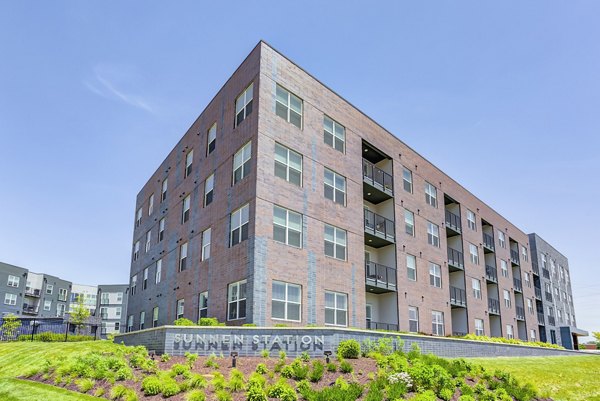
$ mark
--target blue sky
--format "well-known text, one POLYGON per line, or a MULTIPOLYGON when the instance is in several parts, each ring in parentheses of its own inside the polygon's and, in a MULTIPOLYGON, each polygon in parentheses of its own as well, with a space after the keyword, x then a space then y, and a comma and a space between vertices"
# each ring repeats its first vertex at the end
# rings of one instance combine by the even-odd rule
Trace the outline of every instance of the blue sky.
POLYGON ((569 257, 579 327, 600 332, 600 284, 596 278, 598 259, 600 148, 600 46, 599 3, 595 1, 513 1, 491 2, 472 1, 314 2, 205 2, 111 1, 7 2, 0 3, 0 174, 2 185, 0 228, 0 260, 82 283, 126 282, 128 277, 136 194, 146 180, 261 37, 368 114, 526 232, 535 231, 569 257))

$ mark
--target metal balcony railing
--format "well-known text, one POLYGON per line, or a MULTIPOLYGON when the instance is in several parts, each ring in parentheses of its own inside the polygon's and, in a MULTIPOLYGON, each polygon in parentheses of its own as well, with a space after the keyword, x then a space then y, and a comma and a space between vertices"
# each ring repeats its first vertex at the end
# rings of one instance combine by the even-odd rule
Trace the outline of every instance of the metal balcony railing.
POLYGON ((400 330, 397 324, 386 323, 378 322, 368 320, 367 319, 366 324, 367 329, 374 330, 381 330, 396 331, 400 330))
POLYGON ((395 237, 395 232, 394 221, 390 220, 367 209, 364 209, 364 220, 365 230, 375 235, 382 237, 391 241, 394 241, 395 237))
POLYGON ((519 254, 518 251, 512 250, 511 248, 510 253, 510 258, 512 263, 518 265, 520 264, 519 254))
POLYGON ((514 290, 517 291, 522 292, 522 283, 521 279, 520 279, 516 277, 513 278, 514 290))
POLYGON ((545 325, 545 319, 543 313, 539 313, 539 312, 537 313, 538 323, 541 325, 545 325))
POLYGON ((36 297, 40 297, 41 293, 41 290, 39 289, 26 288, 25 295, 30 296, 36 297))
POLYGON ((525 311, 523 307, 517 306, 515 307, 516 311, 516 315, 517 319, 521 320, 525 320, 525 311))
POLYGON ((500 312, 500 304, 499 300, 491 298, 488 298, 488 309, 490 313, 499 314, 500 312))
POLYGON ((496 282, 497 282, 497 270, 495 267, 488 265, 487 264, 485 268, 486 270, 486 277, 489 281, 496 282))
POLYGON ((538 262, 532 261, 532 267, 533 273, 539 276, 540 275, 539 268, 539 267, 537 263, 538 262))
POLYGON ((449 265, 459 269, 464 269, 464 257, 463 253, 459 251, 452 248, 448 247, 447 251, 448 259, 448 263, 449 265))
POLYGON ((460 216, 457 215, 453 213, 448 210, 445 210, 445 220, 446 226, 454 230, 455 231, 460 233, 462 228, 461 223, 460 216))
POLYGON ((366 283, 369 285, 392 290, 396 290, 397 284, 396 269, 377 263, 370 261, 366 262, 365 261, 366 283))
POLYGON ((465 290, 456 287, 450 286, 450 301, 452 305, 464 307, 466 306, 466 294, 465 290))
POLYGON ((363 176, 372 186, 390 194, 393 195, 393 177, 388 173, 377 167, 372 163, 364 159, 363 160, 363 176))
POLYGON ((487 248, 493 251, 495 250, 494 240, 492 236, 488 234, 484 233, 483 234, 483 245, 487 248))

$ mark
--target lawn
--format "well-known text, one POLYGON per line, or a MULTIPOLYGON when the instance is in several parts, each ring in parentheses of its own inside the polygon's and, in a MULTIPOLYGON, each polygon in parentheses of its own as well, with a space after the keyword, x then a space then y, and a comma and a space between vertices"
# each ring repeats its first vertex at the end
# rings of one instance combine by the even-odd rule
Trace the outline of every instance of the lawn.
POLYGON ((511 358, 506 357, 490 358, 473 358, 468 360, 482 365, 488 369, 501 369, 513 373, 520 379, 534 383, 538 388, 543 396, 550 396, 556 401, 600 401, 600 355, 592 355, 588 356, 548 357, 533 357, 511 358))

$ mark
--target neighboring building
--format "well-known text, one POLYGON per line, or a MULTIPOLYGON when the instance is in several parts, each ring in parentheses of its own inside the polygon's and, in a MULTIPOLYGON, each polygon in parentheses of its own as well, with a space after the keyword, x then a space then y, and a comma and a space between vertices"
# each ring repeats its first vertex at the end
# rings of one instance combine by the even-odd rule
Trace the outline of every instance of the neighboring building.
POLYGON ((70 297, 72 283, 70 282, 48 274, 28 272, 22 314, 31 317, 63 317, 68 310, 68 304, 70 297))
POLYGON ((588 336, 587 332, 576 327, 576 320, 568 261, 567 257, 562 254, 538 235, 534 233, 529 235, 533 266, 533 278, 535 290, 535 305, 538 318, 540 340, 561 345, 569 349, 578 349, 578 336, 588 336))
POLYGON ((120 285, 98 285, 97 305, 96 309, 101 320, 101 330, 100 334, 103 339, 109 334, 121 333, 125 331, 125 327, 127 312, 127 302, 128 284, 120 285))
POLYGON ((27 278, 27 269, 0 262, 0 317, 6 314, 20 315, 22 310, 24 296, 27 278))
POLYGON ((72 287, 70 299, 69 311, 73 311, 79 301, 79 298, 82 297, 84 306, 90 311, 90 315, 94 316, 96 309, 97 303, 97 299, 98 287, 96 286, 85 285, 77 284, 73 284, 72 287))

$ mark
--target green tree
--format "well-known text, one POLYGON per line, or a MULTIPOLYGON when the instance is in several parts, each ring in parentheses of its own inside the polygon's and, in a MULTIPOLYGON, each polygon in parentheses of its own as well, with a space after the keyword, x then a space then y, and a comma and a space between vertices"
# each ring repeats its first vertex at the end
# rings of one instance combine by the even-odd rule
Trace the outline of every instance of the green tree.
POLYGON ((600 332, 592 332, 593 337, 596 339, 596 343, 597 349, 600 349, 600 332))
POLYGON ((14 339, 18 329, 21 327, 21 323, 17 316, 13 314, 8 314, 3 317, 3 322, 0 328, 1 333, 2 331, 2 336, 5 340, 9 340, 14 339))
POLYGON ((77 304, 73 309, 70 314, 70 322, 76 326, 78 334, 81 334, 81 330, 87 321, 90 316, 90 312, 88 308, 84 305, 83 300, 83 296, 79 295, 77 299, 77 304))

